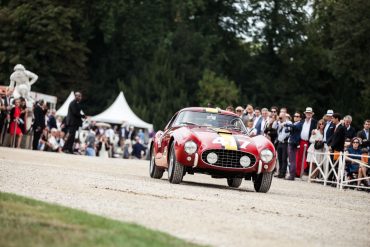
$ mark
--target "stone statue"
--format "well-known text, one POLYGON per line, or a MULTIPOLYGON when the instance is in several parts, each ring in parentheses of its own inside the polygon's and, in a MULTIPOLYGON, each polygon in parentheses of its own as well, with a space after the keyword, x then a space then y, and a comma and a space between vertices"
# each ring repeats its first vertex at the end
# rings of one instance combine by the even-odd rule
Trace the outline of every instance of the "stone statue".
POLYGON ((15 99, 22 97, 26 99, 27 103, 32 105, 33 101, 30 96, 29 94, 31 90, 31 85, 35 83, 37 81, 38 77, 38 76, 30 71, 26 70, 24 66, 21 64, 17 64, 14 68, 14 72, 11 74, 10 79, 10 83, 9 87, 12 91, 14 88, 13 95, 15 99))

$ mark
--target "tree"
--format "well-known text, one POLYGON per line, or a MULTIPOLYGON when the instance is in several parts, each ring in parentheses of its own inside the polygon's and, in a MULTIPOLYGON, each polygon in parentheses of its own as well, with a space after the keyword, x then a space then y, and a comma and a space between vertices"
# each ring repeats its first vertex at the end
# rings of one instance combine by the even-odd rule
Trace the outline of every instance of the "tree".
POLYGON ((370 66, 370 45, 369 41, 370 25, 370 17, 369 13, 370 7, 370 2, 365 0, 356 0, 352 1, 342 0, 338 0, 334 6, 334 17, 331 23, 333 46, 330 56, 330 68, 333 73, 340 82, 339 84, 341 89, 340 94, 346 96, 340 100, 342 110, 356 115, 362 118, 367 118, 370 114, 370 109, 368 106, 370 102, 370 74, 369 70, 370 66))
POLYGON ((39 81, 34 85, 33 90, 39 91, 55 95, 67 94, 69 90, 72 86, 81 88, 87 85, 87 70, 86 65, 88 50, 84 42, 80 38, 77 25, 82 21, 78 12, 73 9, 59 5, 56 1, 40 0, 35 1, 9 1, 7 5, 1 7, 0 12, 0 52, 0 80, 5 82, 9 80, 9 76, 15 64, 20 63, 25 65, 25 67, 33 71, 39 75, 39 81))
POLYGON ((201 106, 207 106, 208 103, 212 103, 214 105, 222 108, 226 108, 226 106, 234 104, 238 102, 240 97, 239 96, 239 91, 234 82, 222 77, 217 76, 214 72, 206 69, 203 74, 203 78, 199 82, 199 89, 197 95, 197 99, 201 106))

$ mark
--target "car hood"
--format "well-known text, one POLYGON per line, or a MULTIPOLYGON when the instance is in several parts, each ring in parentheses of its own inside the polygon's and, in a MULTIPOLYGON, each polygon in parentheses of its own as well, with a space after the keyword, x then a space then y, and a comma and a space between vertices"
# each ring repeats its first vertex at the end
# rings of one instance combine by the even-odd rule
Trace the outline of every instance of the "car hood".
POLYGON ((234 150, 249 151, 256 151, 256 147, 255 143, 253 139, 241 133, 242 132, 232 131, 227 129, 223 129, 210 127, 194 127, 189 129, 195 137, 196 137, 203 147, 203 149, 210 149, 217 148, 234 150))

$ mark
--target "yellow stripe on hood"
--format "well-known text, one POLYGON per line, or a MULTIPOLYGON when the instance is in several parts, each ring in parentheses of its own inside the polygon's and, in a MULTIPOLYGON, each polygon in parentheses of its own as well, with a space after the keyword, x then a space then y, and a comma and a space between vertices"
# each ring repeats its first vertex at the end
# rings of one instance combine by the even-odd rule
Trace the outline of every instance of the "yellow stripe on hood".
POLYGON ((236 141, 234 137, 232 136, 234 135, 222 133, 217 133, 224 139, 224 143, 223 143, 226 150, 238 150, 236 141))

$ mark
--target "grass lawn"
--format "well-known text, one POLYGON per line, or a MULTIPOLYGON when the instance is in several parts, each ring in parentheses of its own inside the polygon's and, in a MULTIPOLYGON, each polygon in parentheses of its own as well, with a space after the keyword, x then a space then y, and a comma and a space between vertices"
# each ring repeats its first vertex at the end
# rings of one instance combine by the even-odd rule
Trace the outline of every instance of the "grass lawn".
POLYGON ((147 229, 138 225, 125 223, 108 219, 81 211, 42 202, 11 194, 0 192, 0 243, 1 247, 16 246, 90 246, 177 246, 197 246, 163 233, 147 229))

